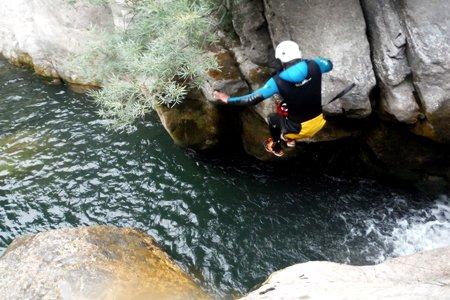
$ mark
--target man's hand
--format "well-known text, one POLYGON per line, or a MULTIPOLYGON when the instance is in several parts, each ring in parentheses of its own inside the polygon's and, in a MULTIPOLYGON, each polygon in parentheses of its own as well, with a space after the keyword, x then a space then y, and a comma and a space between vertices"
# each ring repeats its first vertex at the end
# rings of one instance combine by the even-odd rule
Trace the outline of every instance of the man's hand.
POLYGON ((231 97, 225 93, 217 91, 214 91, 213 95, 214 99, 221 101, 222 103, 226 104, 228 103, 228 99, 231 97))

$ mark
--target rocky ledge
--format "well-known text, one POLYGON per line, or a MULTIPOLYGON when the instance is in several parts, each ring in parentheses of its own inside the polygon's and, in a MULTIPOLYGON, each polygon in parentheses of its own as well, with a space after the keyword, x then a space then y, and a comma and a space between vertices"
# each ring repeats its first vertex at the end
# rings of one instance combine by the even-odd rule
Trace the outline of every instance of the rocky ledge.
POLYGON ((347 299, 448 299, 450 295, 450 248, 443 248, 388 260, 382 264, 371 266, 352 266, 328 262, 309 262, 295 265, 273 273, 261 287, 242 298, 246 300, 259 299, 347 299))
POLYGON ((108 226, 96 226, 73 229, 60 229, 17 238, 6 250, 0 258, 0 299, 210 299, 197 285, 168 255, 159 248, 153 239, 144 233, 133 229, 124 229, 108 226))

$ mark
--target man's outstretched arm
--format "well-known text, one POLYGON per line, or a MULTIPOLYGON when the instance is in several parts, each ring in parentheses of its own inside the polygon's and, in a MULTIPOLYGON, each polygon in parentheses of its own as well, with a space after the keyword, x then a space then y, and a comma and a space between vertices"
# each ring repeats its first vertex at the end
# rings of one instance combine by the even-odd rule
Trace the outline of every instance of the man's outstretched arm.
POLYGON ((230 97, 224 93, 216 92, 214 93, 214 97, 220 100, 225 103, 232 105, 237 105, 244 106, 253 105, 258 103, 266 99, 271 97, 279 92, 275 80, 272 78, 268 80, 264 86, 250 94, 242 96, 236 97, 230 97))
POLYGON ((330 59, 328 59, 321 57, 318 57, 314 58, 314 60, 319 66, 322 73, 326 73, 331 71, 333 68, 333 64, 330 59))

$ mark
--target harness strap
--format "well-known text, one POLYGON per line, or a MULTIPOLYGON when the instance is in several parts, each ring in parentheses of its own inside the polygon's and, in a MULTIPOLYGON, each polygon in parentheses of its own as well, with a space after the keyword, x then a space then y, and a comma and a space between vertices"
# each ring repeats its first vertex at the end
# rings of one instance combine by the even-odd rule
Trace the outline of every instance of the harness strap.
POLYGON ((342 97, 353 89, 356 85, 357 84, 353 83, 347 87, 339 93, 330 101, 326 104, 322 106, 324 106, 328 105, 332 103, 338 99, 342 97))

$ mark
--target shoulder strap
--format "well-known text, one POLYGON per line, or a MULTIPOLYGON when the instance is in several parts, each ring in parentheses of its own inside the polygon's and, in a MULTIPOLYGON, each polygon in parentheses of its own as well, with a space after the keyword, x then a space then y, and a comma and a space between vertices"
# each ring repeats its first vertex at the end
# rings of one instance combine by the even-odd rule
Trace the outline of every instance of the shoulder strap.
POLYGON ((324 105, 328 105, 332 103, 338 99, 342 97, 353 89, 356 85, 357 84, 353 83, 351 85, 347 87, 339 93, 330 101, 326 104, 324 105))

